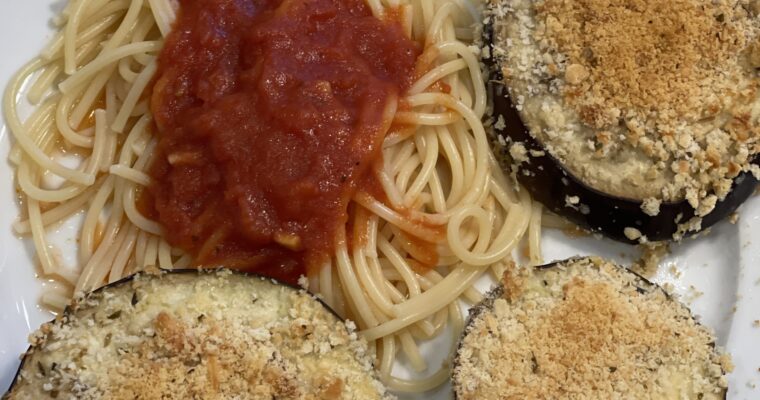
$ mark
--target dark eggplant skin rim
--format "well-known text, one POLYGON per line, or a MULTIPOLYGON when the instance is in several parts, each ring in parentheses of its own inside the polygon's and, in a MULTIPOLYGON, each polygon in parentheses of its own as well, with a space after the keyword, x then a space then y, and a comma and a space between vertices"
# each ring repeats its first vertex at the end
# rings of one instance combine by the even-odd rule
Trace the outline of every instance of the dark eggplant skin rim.
MULTIPOLYGON (((659 215, 651 216, 643 212, 641 200, 612 195, 590 187, 568 170, 560 161, 550 154, 538 140, 530 133, 512 103, 500 69, 496 65, 496 61, 491 57, 481 59, 488 68, 489 90, 493 103, 493 117, 502 116, 507 127, 501 130, 494 128, 495 132, 514 142, 521 142, 528 151, 543 151, 545 155, 538 157, 529 157, 529 161, 518 164, 516 174, 519 182, 529 191, 533 198, 553 212, 566 218, 580 227, 623 243, 638 244, 639 240, 632 240, 623 233, 626 227, 636 228, 650 241, 671 241, 679 229, 679 224, 685 223, 695 216, 695 211, 686 200, 661 203, 659 215), (580 200, 577 207, 567 207, 566 196, 577 196, 580 200)), ((744 172, 734 178, 731 190, 723 200, 717 202, 713 211, 702 217, 701 230, 708 228, 736 211, 739 206, 753 194, 759 182, 750 172, 744 172)), ((483 28, 483 40, 490 50, 489 54, 494 54, 492 19, 483 28)), ((508 149, 495 149, 498 160, 504 160, 508 149)), ((760 165, 760 153, 750 163, 760 165)), ((694 231, 686 231, 684 237, 699 233, 694 231)), ((509 173, 511 166, 502 163, 502 167, 509 173)))
MULTIPOLYGON (((480 316, 493 310, 495 300, 501 298, 504 294, 505 289, 502 282, 488 290, 481 302, 471 307, 465 322, 464 328, 458 340, 456 352, 452 360, 450 377, 453 396, 454 400, 458 400, 457 389, 459 383, 455 378, 454 372, 460 365, 460 358, 464 340, 473 328, 474 321, 480 318, 480 316)), ((651 281, 639 274, 623 266, 613 262, 609 262, 625 272, 635 277, 637 289, 640 288, 648 292, 657 290, 664 294, 669 301, 675 302, 687 310, 697 325, 703 325, 696 320, 688 307, 676 299, 666 291, 659 285, 651 281)), ((566 259, 554 261, 550 263, 538 266, 532 267, 537 270, 546 270, 558 267, 565 264, 579 262, 590 257, 577 256, 566 259)), ((723 391, 723 399, 727 400, 728 388, 723 391)), ((708 344, 714 351, 716 346, 715 342, 712 342, 708 344)), ((728 373, 724 369, 723 374, 728 373)), ((505 374, 509 371, 503 371, 505 374)))
MULTIPOLYGON (((301 287, 287 283, 255 273, 221 268, 205 268, 203 269, 177 269, 171 270, 165 269, 161 269, 155 272, 142 271, 129 275, 114 282, 100 287, 85 295, 85 297, 94 295, 108 289, 113 289, 131 283, 136 277, 147 276, 152 276, 155 278, 159 278, 165 275, 174 274, 180 275, 193 274, 197 275, 218 273, 223 270, 239 276, 262 280, 300 292, 304 292, 319 303, 342 324, 345 324, 345 320, 319 297, 301 287)), ((14 377, 7 391, 0 399, 6 400, 18 382, 22 371, 31 354, 35 350, 35 346, 29 346, 24 354, 14 377)), ((65 307, 61 314, 48 323, 52 323, 61 318, 67 317, 77 310, 70 305, 65 307)))

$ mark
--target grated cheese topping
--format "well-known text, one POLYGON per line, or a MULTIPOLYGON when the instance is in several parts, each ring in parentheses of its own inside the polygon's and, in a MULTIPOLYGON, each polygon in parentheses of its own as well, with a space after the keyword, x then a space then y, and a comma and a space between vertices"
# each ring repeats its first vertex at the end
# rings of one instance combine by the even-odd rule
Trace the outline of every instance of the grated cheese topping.
POLYGON ((25 357, 24 365, 8 399, 177 399, 357 399, 386 399, 390 397, 376 377, 366 343, 358 338, 354 328, 345 325, 325 307, 307 293, 263 279, 224 272, 172 274, 159 276, 139 275, 129 282, 94 293, 80 300, 71 311, 54 321, 45 325, 31 337, 32 348, 25 357))
POLYGON ((672 299, 662 290, 620 267, 598 258, 570 259, 550 268, 506 271, 501 287, 471 317, 461 343, 452 379, 459 400, 522 399, 704 399, 722 399, 727 386, 725 372, 732 368, 729 358, 714 349, 715 336, 695 321, 686 307, 672 299))
POLYGON ((648 201, 644 209, 648 214, 658 212, 655 201, 673 202, 687 200, 701 218, 729 193, 733 179, 743 172, 753 172, 757 167, 751 162, 760 152, 760 79, 757 71, 760 66, 760 0, 490 0, 486 21, 494 26, 493 58, 499 63, 513 103, 533 136, 572 173, 594 188, 614 195, 648 201))

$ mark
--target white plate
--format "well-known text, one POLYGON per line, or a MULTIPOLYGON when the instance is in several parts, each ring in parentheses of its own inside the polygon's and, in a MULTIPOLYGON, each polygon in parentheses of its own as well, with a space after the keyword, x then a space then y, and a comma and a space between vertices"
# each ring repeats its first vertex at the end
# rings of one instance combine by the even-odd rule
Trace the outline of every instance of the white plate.
MULTIPOLYGON (((670 254, 663 262, 654 280, 660 283, 671 283, 675 291, 691 302, 692 309, 706 325, 716 330, 719 344, 725 346, 732 355, 736 368, 730 376, 729 399, 756 399, 760 396, 760 369, 760 327, 752 326, 760 317, 760 240, 751 240, 760 237, 760 197, 754 196, 743 206, 738 223, 734 225, 724 222, 715 227, 709 236, 674 246, 670 254), (696 291, 705 293, 693 300, 696 291)), ((8 387, 19 363, 19 356, 27 346, 27 335, 53 316, 39 307, 38 300, 43 284, 36 276, 33 248, 30 243, 15 236, 10 227, 19 212, 13 185, 13 173, 6 160, 10 144, 9 131, 2 125, 0 134, 0 394, 8 387)), ((39 51, 51 35, 50 19, 65 3, 61 0, 3 0, 0 5, 0 84, 3 88, 12 74, 39 51)), ((547 231, 544 236, 544 256, 547 261, 579 254, 597 254, 630 263, 636 255, 636 250, 624 245, 592 238, 570 238, 560 232, 547 231)), ((442 354, 441 347, 444 337, 436 343, 424 345, 423 349, 434 369, 442 354)), ((443 387, 433 393, 407 397, 445 399, 451 398, 449 387, 443 387)), ((488 288, 489 282, 485 280, 479 283, 480 288, 488 288)), ((402 365, 396 373, 407 374, 402 365)), ((75 241, 63 242, 73 247, 75 241)))

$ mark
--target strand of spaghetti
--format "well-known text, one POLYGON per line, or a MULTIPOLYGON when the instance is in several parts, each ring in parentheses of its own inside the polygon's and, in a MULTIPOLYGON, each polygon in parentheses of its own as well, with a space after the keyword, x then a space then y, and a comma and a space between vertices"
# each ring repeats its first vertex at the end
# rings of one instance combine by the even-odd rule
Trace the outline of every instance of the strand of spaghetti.
MULTIPOLYGON (((477 171, 477 161, 476 148, 472 142, 471 136, 464 125, 460 123, 455 125, 453 132, 454 132, 454 140, 458 149, 459 149, 463 163, 463 177, 465 182, 473 182, 477 171)), ((464 201, 465 196, 463 195, 458 201, 458 202, 451 205, 450 208, 459 203, 464 201)))
POLYGON ((327 304, 332 307, 335 307, 335 300, 333 294, 334 292, 332 282, 332 269, 330 265, 320 267, 319 280, 319 292, 327 304))
POLYGON ((58 62, 54 62, 49 65, 44 66, 39 74, 30 87, 26 95, 27 100, 33 105, 37 105, 41 102, 43 97, 50 87, 55 79, 57 79, 62 71, 62 66, 58 62))
POLYGON ((67 185, 58 189, 44 189, 40 187, 40 181, 36 175, 32 175, 32 171, 37 171, 36 165, 24 156, 18 169, 17 178, 17 182, 20 189, 30 198, 44 202, 62 202, 74 198, 85 190, 88 186, 74 185, 67 185))
POLYGON ((176 17, 174 9, 167 0, 148 0, 149 5, 160 31, 162 36, 166 37, 171 30, 171 26, 176 17))
MULTIPOLYGON (((422 292, 418 281, 413 270, 409 266, 393 245, 388 241, 386 237, 382 236, 378 238, 378 247, 380 251, 396 270, 402 278, 411 297, 419 296, 422 292)), ((397 316, 395 310, 392 310, 388 315, 397 316)))
POLYGON ((398 334, 401 347, 405 354, 413 369, 421 373, 427 369, 427 364, 422 357, 416 344, 412 336, 408 330, 404 330, 398 334))
POLYGON ((396 152, 394 148, 389 148, 387 151, 388 158, 390 161, 389 169, 390 167, 390 173, 393 175, 397 174, 403 164, 403 161, 411 157, 414 153, 414 143, 410 141, 405 141, 396 152))
POLYGON ((366 243, 364 249, 366 256, 372 258, 377 258, 377 236, 379 224, 379 219, 377 215, 373 214, 369 214, 367 221, 367 234, 366 243))
MULTIPOLYGON (((486 249, 490 241, 492 230, 492 226, 489 219, 489 214, 482 208, 475 204, 461 208, 458 212, 453 214, 447 226, 447 235, 448 235, 451 249, 457 257, 463 260, 470 260, 470 255, 474 253, 479 253, 486 249), (472 253, 462 246, 461 233, 466 218, 475 223, 479 230, 477 231, 475 244, 472 253)), ((479 266, 485 264, 475 264, 479 266)))
POLYGON ((383 381, 388 381, 391 375, 391 372, 394 362, 396 350, 395 349, 395 338, 389 335, 384 337, 381 339, 382 347, 382 351, 379 358, 379 373, 383 381))
POLYGON ((78 29, 79 22, 82 17, 83 11, 87 3, 85 0, 81 0, 77 1, 74 1, 68 21, 64 29, 64 40, 63 44, 64 52, 64 71, 70 75, 76 72, 76 68, 75 52, 76 48, 76 36, 78 29))
POLYGON ((110 77, 112 71, 104 70, 98 73, 88 86, 83 86, 78 89, 77 93, 64 94, 59 102, 56 112, 56 124, 61 135, 69 142, 77 146, 87 148, 91 148, 93 145, 94 137, 85 135, 85 131, 77 132, 74 127, 78 127, 85 115, 94 103, 102 88, 110 77), (80 117, 74 116, 77 108, 84 111, 79 111, 80 117))
POLYGON ((44 274, 51 274, 54 270, 54 261, 50 253, 45 236, 44 228, 42 223, 40 206, 38 201, 33 199, 27 199, 27 210, 29 218, 33 241, 37 250, 37 256, 44 274))
MULTIPOLYGON (((110 1, 107 5, 102 8, 98 16, 88 19, 97 21, 84 28, 77 36, 75 46, 77 49, 93 42, 101 42, 97 39, 104 32, 108 30, 113 24, 121 20, 122 14, 121 10, 125 10, 129 7, 126 1, 110 1)), ((49 42, 48 46, 41 51, 40 56, 43 60, 50 61, 55 61, 63 58, 64 56, 62 49, 64 40, 63 34, 59 33, 49 42)), ((77 65, 80 61, 77 58, 77 65)), ((62 67, 61 72, 64 72, 62 67)))
POLYGON ((20 122, 16 108, 16 93, 19 93, 23 81, 28 74, 38 69, 42 61, 34 60, 21 70, 10 82, 5 92, 3 101, 5 120, 15 140, 23 150, 35 163, 40 165, 44 169, 78 184, 87 185, 91 185, 95 180, 95 176, 78 170, 67 168, 55 162, 42 151, 26 133, 21 122, 20 122))
MULTIPOLYGON (((420 4, 421 12, 424 23, 424 27, 428 27, 431 23, 434 15, 434 6, 433 2, 429 1, 421 0, 420 4)), ((427 33, 427 29, 420 32, 423 36, 427 33)))
POLYGON ((136 236, 136 232, 135 227, 128 223, 123 226, 115 240, 108 246, 106 252, 98 265, 95 265, 91 286, 85 290, 89 291, 101 286, 105 283, 112 283, 116 281, 111 281, 111 277, 122 272, 127 260, 120 260, 124 256, 129 257, 130 254, 122 251, 132 247, 136 236))
POLYGON ((130 58, 123 58, 118 61, 118 67, 117 67, 119 75, 125 82, 132 84, 138 76, 140 72, 136 72, 131 69, 131 66, 134 60, 130 58))
MULTIPOLYGON (((473 23, 477 23, 480 18, 480 14, 475 3, 471 1, 467 0, 453 0, 462 10, 466 10, 470 17, 470 21, 463 24, 466 27, 470 27, 471 29, 473 23)), ((472 31, 472 29, 469 30, 472 31)))
POLYGON ((412 95, 420 93, 427 89, 440 80, 447 76, 467 68, 467 64, 464 60, 456 59, 438 66, 437 66, 429 71, 414 83, 407 92, 408 94, 412 95))
POLYGON ((443 192, 443 187, 437 170, 435 169, 431 173, 431 178, 428 184, 430 191, 431 200, 433 204, 433 212, 440 214, 445 213, 447 208, 445 196, 443 192))
MULTIPOLYGON (((448 379, 448 375, 450 372, 450 365, 456 350, 457 341, 453 341, 450 350, 449 355, 438 370, 427 378, 412 380, 402 379, 394 377, 390 377, 385 381, 391 389, 406 392, 414 392, 418 393, 427 391, 439 386, 448 379)), ((447 311, 452 327, 452 332, 462 332, 464 323, 461 312, 456 302, 451 302, 446 309, 441 311, 447 311)))
POLYGON ((83 268, 75 287, 75 292, 80 293, 86 293, 101 285, 108 273, 110 266, 107 261, 113 259, 113 249, 121 245, 127 235, 128 227, 121 227, 113 238, 105 236, 90 259, 83 268))
POLYGON ((533 266, 539 265, 543 264, 543 259, 541 253, 540 241, 541 229, 541 218, 544 210, 540 204, 536 204, 532 207, 528 233, 528 238, 530 261, 533 266))
POLYGON ((371 309, 366 299, 351 265, 351 261, 348 254, 345 241, 345 232, 339 231, 337 240, 336 261, 338 269, 338 274, 341 283, 347 291, 353 304, 357 309, 358 314, 355 314, 363 324, 361 324, 367 327, 373 327, 378 325, 379 321, 371 309))
POLYGON ((144 260, 148 242, 151 235, 142 230, 138 232, 137 240, 135 244, 134 255, 134 260, 144 260))
POLYGON ((404 199, 404 205, 409 208, 413 203, 415 199, 419 197, 427 185, 434 170, 439 157, 438 140, 437 142, 435 131, 431 129, 427 129, 416 136, 415 140, 420 142, 417 147, 424 156, 422 166, 413 182, 406 191, 404 199))
POLYGON ((124 270, 128 262, 132 255, 132 252, 136 243, 138 232, 139 234, 138 227, 130 225, 129 230, 112 263, 110 263, 111 266, 109 274, 108 283, 112 283, 120 279, 123 275, 124 270))
MULTIPOLYGON (((114 186, 114 178, 110 176, 105 179, 95 195, 91 199, 90 207, 87 211, 84 221, 81 228, 80 238, 79 259, 80 265, 86 265, 95 251, 96 243, 96 234, 101 213, 105 206, 106 202, 113 192, 114 186)), ((100 239, 101 244, 104 239, 100 239)))
POLYGON ((374 17, 381 20, 384 18, 385 12, 384 8, 380 1, 381 0, 366 0, 367 4, 370 8, 374 17))
POLYGON ((71 295, 67 293, 63 293, 52 291, 46 291, 41 295, 40 301, 45 305, 50 307, 54 310, 62 310, 70 303, 71 295))
POLYGON ((421 105, 438 104, 455 111, 465 119, 473 131, 473 136, 476 146, 475 152, 477 157, 476 160, 475 175, 472 180, 473 184, 473 190, 468 191, 461 202, 470 203, 480 197, 484 188, 490 170, 487 155, 490 150, 485 132, 479 118, 474 111, 450 95, 439 93, 421 93, 406 98, 406 103, 413 107, 421 105))
MULTIPOLYGON (((404 160, 403 164, 398 173, 396 177, 396 181, 395 183, 400 192, 406 192, 409 182, 419 166, 421 165, 420 158, 420 153, 414 154, 406 160, 404 160)), ((408 204, 402 203, 402 206, 408 207, 408 204)))
MULTIPOLYGON (((136 25, 133 29, 129 38, 129 42, 135 42, 144 41, 151 31, 157 26, 155 20, 151 18, 151 11, 144 8, 141 12, 141 18, 138 19, 136 25)), ((135 61, 144 66, 148 65, 153 57, 153 56, 147 55, 135 55, 135 61), (144 56, 148 58, 141 59, 144 56)))
POLYGON ((442 5, 436 12, 431 22, 428 27, 428 31, 426 38, 425 47, 431 46, 438 37, 439 33, 443 31, 443 24, 446 19, 451 17, 458 9, 457 4, 448 2, 442 5))
POLYGON ((142 230, 159 236, 162 232, 160 224, 143 216, 141 212, 137 209, 136 202, 137 198, 135 185, 133 183, 129 183, 124 193, 124 209, 125 213, 132 224, 139 227, 142 230))
POLYGON ((190 254, 184 254, 179 257, 179 259, 173 264, 173 268, 178 269, 185 269, 190 268, 193 262, 193 256, 190 254))
POLYGON ((85 84, 75 88, 67 93, 63 93, 63 97, 59 109, 59 129, 68 131, 81 125, 84 120, 89 114, 90 110, 95 106, 96 102, 101 95, 104 87, 111 79, 117 66, 115 65, 104 65, 103 68, 96 72, 87 85, 85 84))
POLYGON ((404 34, 408 37, 412 37, 413 31, 413 20, 412 16, 413 12, 413 9, 411 5, 403 5, 399 7, 400 13, 400 19, 401 17, 400 23, 404 29, 404 34))
MULTIPOLYGON (((450 241, 450 246, 453 252, 462 260, 472 265, 482 266, 490 264, 502 259, 514 249, 527 229, 530 222, 530 213, 524 212, 522 208, 515 206, 510 211, 500 233, 494 241, 496 249, 488 252, 470 251, 463 246, 455 239, 450 241)), ((459 236, 453 225, 449 225, 448 235, 455 238, 459 236)), ((461 223, 460 219, 464 219, 468 213, 456 214, 456 222, 461 223)))
POLYGON ((143 269, 151 266, 156 266, 157 262, 159 242, 160 240, 158 236, 153 236, 149 238, 147 245, 144 258, 142 262, 143 269))
POLYGON ((110 166, 109 171, 111 174, 127 180, 134 183, 138 184, 142 186, 149 186, 151 182, 151 178, 144 172, 124 165, 118 164, 110 166))
POLYGON ((449 182, 450 186, 448 191, 448 195, 445 200, 445 207, 450 207, 456 204, 464 195, 464 167, 463 158, 460 153, 459 149, 454 141, 448 131, 441 129, 437 132, 439 146, 449 166, 448 170, 451 178, 449 182))
POLYGON ((149 145, 149 143, 154 143, 155 141, 150 138, 145 138, 149 126, 152 121, 152 116, 145 114, 134 124, 122 146, 118 161, 119 165, 127 166, 131 165, 133 160, 134 155, 141 156, 149 145))
POLYGON ((436 113, 429 113, 405 111, 400 111, 394 117, 393 122, 397 124, 406 125, 431 126, 442 126, 451 124, 461 119, 461 116, 455 113, 450 112, 436 113))
MULTIPOLYGON (((94 185, 91 186, 77 196, 70 200, 59 204, 55 207, 48 210, 41 214, 41 222, 44 227, 48 226, 66 218, 71 215, 80 210, 89 202, 94 192, 97 190, 104 178, 100 178, 94 185)), ((16 233, 20 235, 24 235, 31 232, 30 220, 26 219, 27 220, 17 221, 13 223, 13 228, 16 233)))
MULTIPOLYGON (((470 74, 471 82, 482 82, 481 72, 478 60, 470 49, 464 43, 457 41, 446 41, 435 45, 434 48, 442 55, 451 55, 456 54, 467 63, 470 74)), ((487 97, 485 91, 485 85, 473 85, 474 92, 474 102, 470 111, 474 113, 480 119, 485 113, 487 97)))
MULTIPOLYGON (((118 234, 123 230, 124 225, 123 200, 123 185, 121 181, 117 179, 113 179, 112 184, 112 199, 110 210, 108 210, 108 216, 103 229, 102 237, 93 257, 94 259, 102 246, 106 243, 106 247, 113 243, 118 234)), ((92 259, 87 262, 92 264, 92 259)), ((104 211, 101 209, 98 215, 104 211)))
POLYGON ((389 208, 368 194, 363 192, 358 192, 355 197, 354 200, 359 204, 376 214, 380 217, 407 232, 415 236, 434 242, 440 242, 444 239, 438 231, 404 217, 389 208))
MULTIPOLYGON (((404 300, 400 298, 394 298, 393 291, 388 288, 387 284, 390 283, 387 277, 383 273, 380 261, 377 256, 372 256, 374 257, 369 257, 368 261, 370 269, 371 278, 379 288, 384 298, 388 298, 392 302, 398 303, 399 302, 404 300)), ((392 316, 396 316, 394 315, 391 313, 392 316)))
POLYGON ((171 250, 170 246, 165 239, 160 239, 158 247, 158 255, 159 267, 163 269, 172 269, 173 263, 171 257, 171 250))
MULTIPOLYGON (((49 136, 55 135, 51 130, 53 124, 53 117, 51 113, 55 106, 55 101, 59 98, 56 96, 51 99, 39 107, 24 123, 23 129, 37 147, 41 147, 41 143, 49 136)), ((16 165, 20 164, 23 153, 22 149, 14 142, 8 157, 11 162, 16 165)))
POLYGON ((361 285, 367 293, 368 297, 383 314, 391 317, 395 316, 392 311, 393 303, 385 296, 381 286, 377 284, 370 273, 368 263, 364 253, 364 249, 360 246, 353 246, 353 258, 357 276, 361 285))
POLYGON ((124 128, 131 113, 145 89, 152 79, 157 69, 157 63, 155 59, 147 66, 143 69, 132 84, 132 86, 126 98, 123 103, 121 108, 112 126, 113 130, 120 133, 123 132, 124 128))
POLYGON ((354 304, 353 300, 350 295, 346 294, 344 286, 341 281, 339 273, 331 273, 332 281, 332 285, 334 297, 335 306, 335 310, 339 313, 346 315, 349 313, 349 309, 351 309, 352 315, 356 315, 356 308, 354 304))
POLYGON ((107 129, 106 112, 102 109, 96 109, 93 114, 94 114, 95 128, 93 148, 90 157, 84 162, 86 163, 85 172, 95 175, 99 172, 99 168, 106 156, 107 129))
POLYGON ((120 59, 126 57, 135 55, 141 53, 148 53, 160 50, 163 41, 144 41, 129 44, 122 46, 110 51, 104 51, 94 60, 76 72, 68 78, 59 84, 59 89, 65 94, 69 92, 79 85, 84 83, 99 71, 105 67, 113 64, 120 59))
POLYGON ((382 324, 365 330, 360 333, 368 341, 375 340, 380 337, 387 335, 404 328, 424 318, 457 299, 462 292, 479 278, 486 268, 478 267, 461 266, 456 268, 437 285, 424 293, 394 306, 398 317, 382 324))
POLYGON ((103 46, 103 54, 118 47, 125 43, 128 34, 133 31, 135 27, 139 22, 139 17, 143 7, 143 0, 131 0, 128 10, 117 29, 103 46))
POLYGON ((410 37, 414 40, 421 43, 424 39, 424 35, 426 31, 424 26, 424 22, 422 18, 422 14, 416 11, 420 9, 420 2, 425 0, 410 0, 412 11, 410 13, 410 17, 412 21, 412 34, 410 37))

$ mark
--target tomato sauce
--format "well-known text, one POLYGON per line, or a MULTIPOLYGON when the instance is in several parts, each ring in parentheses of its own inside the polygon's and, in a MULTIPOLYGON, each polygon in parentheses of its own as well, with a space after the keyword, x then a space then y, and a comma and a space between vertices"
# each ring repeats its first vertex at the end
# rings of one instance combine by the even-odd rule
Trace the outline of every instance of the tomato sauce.
POLYGON ((163 225, 168 242, 193 254, 199 265, 222 265, 256 272, 293 283, 308 267, 322 264, 334 253, 336 230, 345 228, 349 201, 381 157, 381 145, 392 117, 385 109, 411 85, 420 46, 406 37, 398 22, 376 20, 363 0, 180 0, 180 13, 161 53, 151 105, 159 135, 158 150, 150 171, 153 181, 143 200, 148 214, 163 225))

